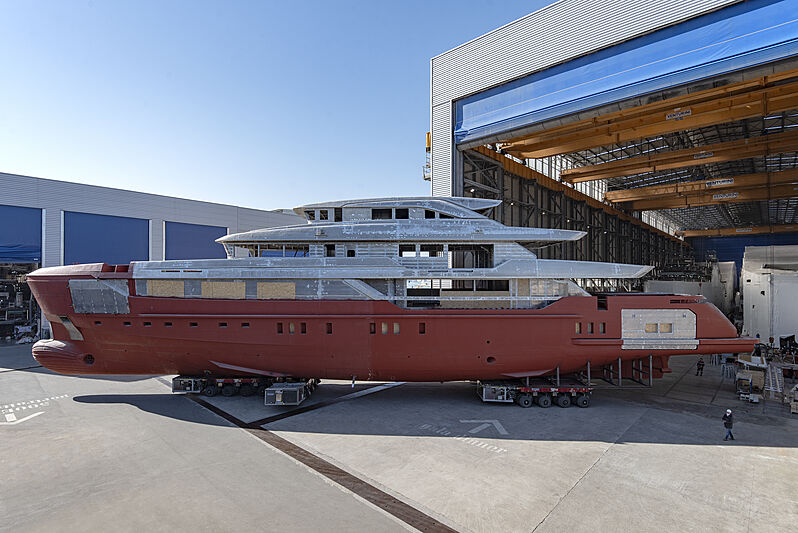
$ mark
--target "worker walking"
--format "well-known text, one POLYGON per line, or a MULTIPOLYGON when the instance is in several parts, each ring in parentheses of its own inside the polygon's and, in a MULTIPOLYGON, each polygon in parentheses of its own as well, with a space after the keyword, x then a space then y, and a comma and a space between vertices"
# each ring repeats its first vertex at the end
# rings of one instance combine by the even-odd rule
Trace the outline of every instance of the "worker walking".
POLYGON ((696 376, 703 376, 704 362, 703 358, 699 356, 699 359, 696 365, 696 376))
POLYGON ((731 439, 731 440, 735 440, 732 433, 733 423, 732 409, 728 409, 722 418, 724 425, 727 430, 726 432, 726 436, 724 437, 724 441, 731 439))

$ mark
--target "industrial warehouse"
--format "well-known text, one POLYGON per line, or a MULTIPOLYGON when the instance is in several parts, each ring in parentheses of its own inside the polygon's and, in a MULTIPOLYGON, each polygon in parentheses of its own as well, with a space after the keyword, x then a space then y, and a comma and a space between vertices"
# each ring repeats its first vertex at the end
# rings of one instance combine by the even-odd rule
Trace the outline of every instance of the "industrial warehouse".
POLYGON ((123 529, 232 529, 242 522, 264 529, 351 529, 436 531, 791 530, 797 525, 794 464, 798 457, 798 139, 798 4, 795 0, 621 1, 594 5, 561 0, 431 58, 425 179, 430 196, 332 199, 287 209, 262 210, 2 173, 4 195, 0 205, 0 333, 0 422, 6 450, 0 463, 0 531, 96 530, 112 518, 123 529))

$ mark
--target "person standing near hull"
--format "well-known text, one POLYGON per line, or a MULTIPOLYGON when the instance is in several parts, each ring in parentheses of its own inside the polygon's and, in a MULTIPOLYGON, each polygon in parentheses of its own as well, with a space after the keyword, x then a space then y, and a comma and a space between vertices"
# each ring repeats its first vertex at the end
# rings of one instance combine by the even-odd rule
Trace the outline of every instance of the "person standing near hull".
POLYGON ((730 439, 735 441, 732 431, 734 420, 733 422, 733 418, 732 409, 728 409, 722 418, 725 427, 727 431, 723 441, 725 441, 730 439))

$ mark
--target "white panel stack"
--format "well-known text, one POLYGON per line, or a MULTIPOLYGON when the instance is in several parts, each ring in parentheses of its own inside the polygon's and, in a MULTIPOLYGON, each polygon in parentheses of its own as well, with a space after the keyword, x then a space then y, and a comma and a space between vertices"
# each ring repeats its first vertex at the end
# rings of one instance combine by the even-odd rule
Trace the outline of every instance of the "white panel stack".
POLYGON ((745 247, 740 282, 743 299, 744 315, 743 334, 760 338, 764 342, 778 342, 778 337, 798 334, 798 246, 763 246, 759 247, 745 247))

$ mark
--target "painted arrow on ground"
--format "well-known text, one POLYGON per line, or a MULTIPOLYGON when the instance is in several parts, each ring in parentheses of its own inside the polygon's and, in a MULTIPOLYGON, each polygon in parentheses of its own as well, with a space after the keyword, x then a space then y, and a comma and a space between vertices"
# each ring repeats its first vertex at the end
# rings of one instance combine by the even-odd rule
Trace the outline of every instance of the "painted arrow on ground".
POLYGON ((497 420, 460 420, 461 423, 467 423, 482 424, 470 430, 469 429, 469 433, 474 434, 478 433, 487 428, 491 427, 491 424, 497 430, 499 434, 504 435, 508 435, 508 432, 504 428, 501 423, 497 420))
POLYGON ((17 419, 13 413, 5 414, 6 422, 0 422, 0 425, 14 425, 25 421, 33 418, 44 413, 45 412, 37 412, 20 419, 17 419))

